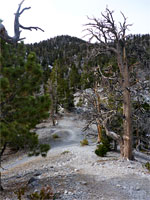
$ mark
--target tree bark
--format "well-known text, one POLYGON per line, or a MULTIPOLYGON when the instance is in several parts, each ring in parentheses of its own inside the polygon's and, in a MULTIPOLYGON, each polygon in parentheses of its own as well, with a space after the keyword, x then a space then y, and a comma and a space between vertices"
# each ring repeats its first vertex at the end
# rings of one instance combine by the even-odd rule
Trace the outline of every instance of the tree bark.
MULTIPOLYGON (((2 160, 2 156, 7 146, 7 143, 5 143, 0 153, 0 168, 2 168, 1 164, 2 160)), ((0 191, 3 191, 4 190, 2 186, 2 182, 1 173, 0 171, 0 191)))
MULTIPOLYGON (((3 191, 4 190, 2 186, 2 184, 1 181, 2 183, 1 178, 1 171, 0 173, 0 191, 3 191)), ((0 39, 0 60, 1 58, 1 37, 0 39)), ((0 153, 0 169, 1 167, 1 161, 2 153, 0 153)), ((1 59, 0 61, 0 73, 1 71, 2 66, 1 63, 1 59)), ((0 140, 0 142, 1 142, 1 141, 0 140)))
POLYGON ((131 103, 130 88, 129 71, 126 58, 126 51, 124 46, 123 51, 123 57, 122 76, 122 80, 123 98, 123 118, 124 116, 123 123, 123 128, 124 132, 123 139, 123 157, 127 159, 132 160, 133 159, 132 150, 132 135, 131 118, 131 103))
POLYGON ((98 134, 97 143, 100 143, 102 139, 102 129, 101 125, 100 120, 97 119, 97 128, 98 134))
MULTIPOLYGON (((100 96, 98 92, 98 82, 96 81, 95 83, 94 92, 96 96, 95 103, 95 108, 99 116, 100 114, 100 96)), ((102 126, 100 121, 97 117, 96 124, 97 122, 97 128, 98 134, 97 143, 100 143, 102 139, 102 126)))
POLYGON ((124 118, 123 123, 124 134, 123 138, 124 142, 124 157, 128 159, 132 159, 132 136, 131 119, 131 100, 129 88, 129 76, 127 67, 126 65, 124 71, 124 75, 123 92, 123 114, 124 118))

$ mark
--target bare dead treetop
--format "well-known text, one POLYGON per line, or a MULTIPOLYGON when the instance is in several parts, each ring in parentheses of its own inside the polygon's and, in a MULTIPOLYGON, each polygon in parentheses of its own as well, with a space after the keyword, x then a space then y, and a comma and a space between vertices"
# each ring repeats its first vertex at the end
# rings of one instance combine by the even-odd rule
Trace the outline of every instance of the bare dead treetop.
POLYGON ((22 29, 24 29, 32 31, 33 29, 36 30, 40 30, 44 32, 45 31, 38 27, 29 26, 31 27, 24 27, 24 26, 20 24, 19 19, 19 18, 25 10, 28 10, 32 7, 26 7, 22 9, 21 8, 22 5, 25 0, 22 0, 20 4, 19 3, 18 8, 15 14, 14 27, 14 35, 13 37, 9 36, 7 31, 5 27, 2 23, 2 19, 0 22, 0 38, 1 38, 5 41, 12 44, 18 43, 17 42, 26 39, 24 38, 20 38, 21 30, 22 29))
POLYGON ((127 24, 127 19, 123 13, 121 11, 121 14, 123 18, 123 23, 119 22, 118 27, 117 24, 115 22, 114 17, 113 15, 114 11, 112 11, 107 8, 106 9, 104 13, 101 13, 101 18, 97 18, 93 17, 92 18, 88 17, 88 19, 90 22, 84 25, 87 27, 84 31, 87 31, 87 34, 84 36, 88 36, 91 38, 88 40, 96 39, 97 42, 101 43, 101 46, 106 48, 105 49, 100 49, 103 51, 109 50, 115 52, 113 53, 117 53, 117 50, 113 47, 110 44, 114 42, 115 41, 117 42, 121 40, 125 40, 126 36, 126 31, 127 31, 129 26, 132 26, 132 24, 127 24))

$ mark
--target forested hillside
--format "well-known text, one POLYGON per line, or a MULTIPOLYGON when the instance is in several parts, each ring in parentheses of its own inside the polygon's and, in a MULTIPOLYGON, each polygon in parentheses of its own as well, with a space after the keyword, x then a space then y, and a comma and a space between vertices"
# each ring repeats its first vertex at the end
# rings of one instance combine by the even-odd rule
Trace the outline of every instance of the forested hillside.
MULTIPOLYGON (((98 55, 95 59, 94 55, 93 58, 91 55, 93 51, 97 46, 97 44, 93 44, 77 38, 69 36, 58 36, 45 41, 38 43, 37 43, 26 45, 27 49, 27 52, 33 51, 36 53, 38 60, 43 67, 52 66, 53 66, 56 60, 60 60, 58 61, 62 63, 62 65, 66 65, 67 67, 68 68, 74 65, 78 68, 78 72, 84 68, 84 65, 90 64, 91 68, 99 64, 104 64, 104 62, 109 62, 109 55, 107 58, 103 58, 106 56, 98 55)), ((144 68, 143 73, 147 71, 149 69, 150 65, 150 35, 148 34, 146 35, 130 35, 128 36, 126 41, 127 45, 127 54, 130 64, 134 63, 135 62, 140 62, 140 65, 137 67, 139 70, 144 68)), ((141 74, 141 78, 143 77, 141 74)))
MULTIPOLYGON (((4 97, 0 97, 5 99, 7 95, 11 96, 7 99, 8 103, 11 100, 16 101, 14 97, 19 89, 22 94, 25 89, 28 89, 31 94, 32 88, 30 87, 31 83, 34 91, 39 90, 41 94, 50 96, 51 105, 50 110, 52 120, 61 107, 71 111, 74 107, 74 94, 78 91, 83 91, 88 88, 94 89, 96 87, 105 89, 105 94, 109 100, 109 105, 104 104, 107 110, 112 109, 112 104, 114 105, 117 113, 115 120, 117 121, 112 121, 109 125, 112 130, 121 132, 122 122, 122 113, 121 104, 122 98, 118 92, 113 89, 118 87, 117 82, 109 79, 112 76, 118 76, 118 72, 116 60, 113 53, 101 54, 95 56, 95 52, 99 44, 93 44, 77 38, 69 36, 60 36, 38 43, 25 45, 22 43, 12 47, 12 45, 2 43, 2 55, 1 59, 2 65, 2 74, 7 77, 0 80, 2 85, 1 90, 6 93, 4 97), (24 79, 25 70, 31 73, 42 73, 41 81, 36 84, 41 84, 41 90, 37 89, 40 86, 32 85, 36 78, 30 82, 24 82, 24 85, 20 85, 24 79), (41 65, 42 71, 31 71, 32 69, 27 68, 29 62, 37 63, 38 66, 41 65), (108 79, 103 80, 104 74, 108 79), (35 52, 36 56, 31 52, 35 52), (10 77, 12 73, 14 77, 10 77), (22 68, 23 65, 26 68, 22 68), (20 79, 20 73, 22 74, 20 79), (11 91, 10 88, 10 83, 11 85, 11 91)), ((130 76, 132 87, 131 89, 133 105, 133 131, 139 135, 149 135, 149 118, 150 114, 149 112, 150 98, 149 94, 150 82, 149 70, 150 70, 150 35, 129 35, 126 40, 127 48, 127 54, 130 70, 131 71, 130 76)), ((3 107, 5 100, 2 99, 1 105, 4 116, 6 112, 12 112, 10 108, 3 107)), ((84 100, 80 97, 79 107, 83 104, 84 100)), ((33 111, 29 109, 32 114, 33 111)))
POLYGON ((39 43, 35 43, 30 45, 27 45, 27 50, 30 51, 35 51, 37 56, 39 59, 42 65, 53 65, 54 61, 58 59, 60 59, 64 60, 64 64, 65 62, 69 62, 66 64, 72 64, 72 59, 74 56, 74 61, 81 61, 86 55, 87 46, 87 42, 78 38, 73 37, 69 36, 57 36, 57 37, 49 39, 50 40, 43 41, 39 43))
MULTIPOLYGON (((121 132, 122 117, 121 104, 122 98, 119 93, 115 91, 117 87, 120 92, 122 91, 118 86, 116 81, 103 79, 104 75, 107 77, 118 76, 117 62, 113 52, 105 54, 104 53, 95 55, 99 46, 97 43, 93 44, 77 38, 68 36, 59 36, 42 42, 29 45, 26 44, 27 52, 33 51, 36 52, 37 58, 45 72, 45 82, 49 84, 49 90, 53 104, 53 114, 57 113, 59 106, 71 110, 74 106, 74 96, 75 92, 84 90, 88 88, 95 88, 95 84, 105 88, 105 94, 109 97, 110 105, 116 104, 118 113, 117 122, 113 120, 109 125, 112 130, 121 132), (102 70, 97 71, 97 67, 102 70)), ((126 49, 130 74, 131 87, 132 105, 133 131, 136 136, 148 135, 150 130, 149 127, 149 120, 150 112, 149 114, 150 96, 149 92, 150 84, 150 77, 149 73, 150 67, 150 35, 128 35, 126 41, 126 49)), ((83 99, 81 97, 79 104, 82 104, 83 99)))
MULTIPOLYGON (((108 66, 113 64, 113 71, 115 71, 116 65, 116 60, 113 53, 105 54, 98 54, 96 57, 93 52, 94 52, 98 45, 97 43, 93 44, 77 38, 69 36, 57 36, 56 38, 52 38, 48 40, 38 43, 27 45, 26 44, 27 52, 33 51, 36 53, 38 61, 39 61, 45 71, 47 70, 46 77, 48 73, 52 71, 53 67, 55 67, 57 62, 60 73, 62 73, 62 78, 66 79, 70 76, 75 81, 71 85, 77 89, 81 89, 89 88, 93 82, 93 69, 99 65, 102 69, 107 67, 107 70, 110 70, 108 66)), ((150 58, 150 35, 129 35, 126 41, 128 62, 131 71, 131 75, 134 75, 134 78, 147 81, 149 80, 150 58)))
MULTIPOLYGON (((66 58, 66 59, 75 55, 77 56, 81 56, 80 60, 86 56, 87 52, 87 48, 90 46, 92 50, 92 46, 95 46, 95 44, 92 44, 78 38, 65 35, 67 36, 58 36, 54 38, 37 43, 27 45, 27 49, 35 51, 37 55, 40 59, 47 59, 47 64, 52 64, 56 59, 61 58, 66 58)), ((148 57, 150 43, 150 36, 149 34, 145 35, 139 35, 128 35, 127 39, 128 47, 128 51, 140 59, 146 59, 146 53, 147 55, 148 57)))

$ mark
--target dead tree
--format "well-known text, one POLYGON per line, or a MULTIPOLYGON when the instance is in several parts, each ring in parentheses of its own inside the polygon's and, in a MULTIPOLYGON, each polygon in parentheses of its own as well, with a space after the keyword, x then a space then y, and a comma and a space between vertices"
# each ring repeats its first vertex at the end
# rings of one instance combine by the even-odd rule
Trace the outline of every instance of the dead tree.
POLYGON ((24 26, 20 24, 19 19, 22 13, 26 10, 30 9, 32 7, 26 7, 21 10, 21 7, 23 3, 26 0, 24 0, 19 4, 16 14, 15 12, 14 28, 14 35, 13 37, 9 36, 7 31, 5 27, 2 23, 2 21, 1 19, 0 26, 0 38, 7 42, 8 43, 15 44, 20 41, 26 39, 24 38, 20 38, 21 30, 22 29, 24 29, 32 31, 32 29, 36 30, 40 30, 44 32, 41 28, 37 27, 24 27, 24 26))
MULTIPOLYGON (((93 104, 95 109, 95 113, 99 114, 96 116, 99 116, 101 112, 101 97, 99 91, 99 84, 98 77, 97 68, 94 68, 94 78, 95 76, 94 81, 95 79, 94 83, 94 87, 93 89, 94 95, 93 104)), ((97 130, 98 134, 97 143, 101 143, 102 139, 102 125, 99 117, 96 117, 96 122, 97 130)))
POLYGON ((83 114, 83 118, 86 119, 86 125, 83 130, 84 131, 86 131, 91 125, 95 124, 97 127, 98 134, 98 138, 97 143, 102 142, 102 127, 105 129, 106 133, 106 135, 110 137, 122 146, 122 139, 120 135, 112 131, 108 130, 108 125, 107 127, 108 121, 111 121, 117 111, 114 109, 109 109, 109 107, 108 98, 104 96, 105 90, 104 90, 101 88, 97 87, 96 92, 95 91, 95 86, 94 88, 87 90, 85 90, 82 94, 81 98, 82 98, 85 105, 87 109, 86 110, 83 114))
POLYGON ((95 85, 95 87, 88 91, 85 90, 82 94, 80 98, 82 99, 86 107, 86 109, 89 108, 88 111, 83 113, 83 118, 86 119, 86 124, 84 128, 83 127, 83 131, 85 131, 93 124, 95 124, 97 128, 98 137, 97 138, 97 143, 101 143, 102 141, 102 122, 101 117, 102 119, 101 99, 100 92, 99 94, 98 89, 95 85))
POLYGON ((133 158, 132 149, 132 143, 131 112, 131 104, 130 89, 129 72, 129 68, 127 60, 126 51, 126 32, 128 28, 132 24, 127 24, 126 19, 126 18, 123 13, 121 13, 123 17, 123 23, 119 23, 119 26, 116 25, 114 19, 113 15, 113 11, 110 11, 107 7, 105 13, 101 13, 102 17, 102 19, 92 18, 88 18, 90 22, 90 23, 86 24, 86 31, 88 31, 88 35, 90 35, 90 40, 95 39, 99 42, 99 45, 97 49, 95 49, 95 53, 96 55, 101 53, 112 52, 115 54, 117 60, 118 66, 120 72, 121 80, 120 85, 121 85, 123 100, 123 117, 124 115, 123 126, 124 132, 123 136, 121 154, 125 159, 131 159, 133 158))
POLYGON ((56 98, 57 95, 56 94, 56 89, 54 85, 53 84, 52 80, 50 79, 48 79, 47 84, 47 91, 50 95, 51 102, 51 106, 50 111, 51 109, 50 117, 52 121, 53 126, 56 126, 57 124, 56 115, 57 107, 56 103, 57 105, 56 98))

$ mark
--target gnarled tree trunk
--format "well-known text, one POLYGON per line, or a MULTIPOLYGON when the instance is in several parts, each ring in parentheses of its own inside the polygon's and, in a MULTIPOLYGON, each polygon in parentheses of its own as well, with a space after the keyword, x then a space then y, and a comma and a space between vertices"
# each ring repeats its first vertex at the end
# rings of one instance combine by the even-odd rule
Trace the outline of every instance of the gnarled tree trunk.
POLYGON ((131 117, 131 104, 130 87, 130 83, 129 70, 127 62, 125 44, 125 40, 122 49, 121 47, 121 42, 123 41, 118 41, 117 50, 117 56, 118 64, 120 72, 122 79, 122 83, 123 99, 123 134, 123 139, 121 142, 121 154, 124 158, 129 159, 133 159, 132 150, 132 136, 131 117))
POLYGON ((101 143, 102 137, 102 129, 101 124, 99 119, 97 119, 97 128, 98 134, 97 143, 101 143))
POLYGON ((123 81, 124 79, 123 84, 123 115, 124 117, 123 122, 124 136, 123 134, 124 148, 124 155, 123 157, 131 160, 133 158, 132 153, 132 135, 131 118, 131 103, 130 90, 129 73, 128 67, 126 63, 125 64, 124 66, 123 81))
MULTIPOLYGON (((121 154, 125 159, 133 159, 132 152, 132 143, 131 112, 131 105, 130 88, 129 71, 126 54, 126 31, 130 25, 126 23, 126 19, 123 13, 121 13, 124 19, 123 23, 119 23, 119 26, 115 23, 113 15, 113 11, 111 11, 107 8, 106 7, 106 12, 103 14, 102 12, 102 17, 101 19, 95 18, 87 18, 92 21, 91 22, 85 25, 89 28, 86 29, 89 33, 91 36, 90 40, 91 39, 95 38, 100 44, 98 49, 94 50, 97 51, 97 55, 99 53, 113 52, 117 58, 118 66, 120 73, 121 80, 120 84, 122 92, 123 108, 123 137, 116 136, 114 132, 112 135, 108 130, 105 132, 113 138, 115 135, 114 139, 118 140, 119 144, 120 144, 121 154)), ((107 124, 103 123, 103 127, 107 124)), ((106 126, 105 129, 106 129, 108 128, 106 126)))

